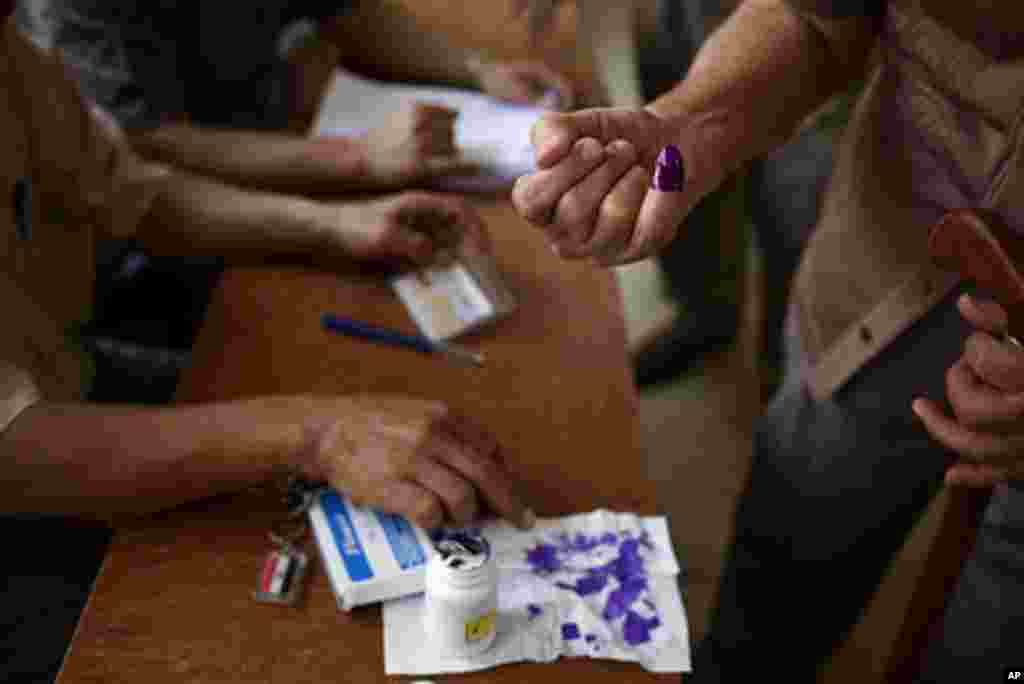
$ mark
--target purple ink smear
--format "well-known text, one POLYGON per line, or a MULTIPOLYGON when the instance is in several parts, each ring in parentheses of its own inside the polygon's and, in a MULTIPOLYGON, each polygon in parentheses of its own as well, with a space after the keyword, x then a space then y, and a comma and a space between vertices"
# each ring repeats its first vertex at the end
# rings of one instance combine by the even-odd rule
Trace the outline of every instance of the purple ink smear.
POLYGON ((557 571, 562 568, 562 563, 558 556, 556 547, 550 544, 544 544, 542 543, 532 549, 528 550, 526 559, 535 573, 544 574, 549 574, 557 571))
POLYGON ((607 584, 608 578, 607 574, 601 573, 588 574, 577 580, 574 589, 577 594, 581 596, 586 596, 599 593, 604 589, 607 584))
POLYGON ((610 565, 613 565, 612 571, 620 582, 625 583, 629 578, 640 575, 645 575, 644 561, 639 552, 640 543, 637 540, 629 539, 620 544, 619 555, 610 565))
POLYGON ((527 605, 527 609, 529 616, 530 620, 534 619, 543 613, 543 609, 539 605, 531 603, 527 605))
POLYGON ((592 644, 596 641, 597 637, 595 634, 589 634, 585 635, 585 641, 588 643, 592 644))
POLYGON ((647 588, 647 579, 643 576, 635 576, 622 583, 620 587, 610 593, 603 614, 604 619, 608 621, 617 619, 626 613, 634 603, 647 588))
MULTIPOLYGON (((572 591, 581 597, 596 596, 605 590, 613 576, 619 585, 608 594, 602 614, 605 621, 612 622, 625 617, 622 627, 624 640, 632 646, 651 640, 651 631, 661 625, 659 617, 644 618, 632 609, 641 601, 651 612, 656 612, 656 606, 646 594, 649 588, 645 564, 641 549, 654 549, 647 531, 635 535, 631 529, 618 533, 608 532, 591 537, 581 533, 571 535, 564 533, 553 538, 550 543, 540 543, 534 548, 527 551, 527 561, 536 574, 552 574, 559 571, 576 574, 575 581, 555 581, 555 586, 561 589, 572 591), (599 546, 618 544, 617 556, 604 565, 574 572, 571 561, 574 557, 586 554, 599 546)), ((562 629, 564 639, 571 640, 580 637, 577 623, 564 623, 562 629)), ((588 635, 588 643, 592 643, 595 650, 599 649, 595 635, 588 635)))
POLYGON ((674 145, 670 144, 661 150, 657 158, 651 183, 651 187, 661 192, 677 192, 683 190, 685 182, 685 166, 679 148, 674 145))
POLYGON ((633 646, 650 641, 651 637, 651 630, 661 625, 660 619, 656 616, 649 619, 645 619, 633 611, 628 611, 623 628, 623 638, 629 645, 633 646))

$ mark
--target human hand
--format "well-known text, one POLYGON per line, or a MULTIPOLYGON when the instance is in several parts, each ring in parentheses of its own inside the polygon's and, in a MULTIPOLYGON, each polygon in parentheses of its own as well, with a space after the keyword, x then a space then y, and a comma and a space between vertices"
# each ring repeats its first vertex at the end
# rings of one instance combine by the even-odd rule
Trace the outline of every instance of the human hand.
POLYGON ((947 396, 955 418, 948 417, 933 401, 917 398, 911 406, 931 435, 942 444, 958 454, 961 459, 948 469, 945 476, 946 483, 982 487, 1004 480, 1024 477, 1024 349, 1002 340, 1008 325, 1006 311, 995 301, 981 301, 964 294, 958 301, 958 310, 976 329, 966 341, 963 355, 946 372, 947 396))
POLYGON ((455 110, 438 105, 421 102, 411 102, 388 115, 382 123, 361 136, 365 151, 368 174, 375 185, 390 187, 409 185, 439 175, 470 173, 476 170, 473 164, 460 156, 454 142, 454 122, 458 114, 455 110))
POLYGON ((564 114, 546 114, 532 127, 531 138, 539 171, 518 178, 511 197, 520 215, 546 233, 555 252, 566 258, 594 257, 605 266, 640 260, 663 248, 674 238, 684 218, 701 197, 718 184, 726 173, 713 162, 715 155, 696 154, 703 144, 696 129, 685 123, 672 123, 650 111, 615 108, 599 108, 564 114), (682 190, 663 191, 651 188, 653 170, 663 148, 674 143, 681 155, 682 190))
POLYGON ((486 252, 490 252, 491 246, 482 218, 467 202, 453 195, 415 191, 408 191, 370 200, 320 205, 317 231, 324 235, 329 246, 351 257, 370 260, 409 260, 419 264, 430 264, 439 250, 454 248, 463 243, 486 252))
POLYGON ((384 395, 365 395, 332 399, 314 398, 305 427, 306 437, 296 457, 298 469, 312 479, 325 480, 358 504, 404 515, 427 529, 447 524, 464 525, 479 517, 484 508, 524 528, 532 527, 535 517, 518 496, 512 484, 514 480, 502 460, 501 447, 490 433, 464 417, 458 416, 440 402, 384 395))
POLYGON ((469 65, 475 75, 481 91, 494 98, 525 105, 536 105, 555 110, 566 110, 571 108, 574 100, 573 87, 568 80, 542 62, 535 61, 487 62, 472 59, 469 65))

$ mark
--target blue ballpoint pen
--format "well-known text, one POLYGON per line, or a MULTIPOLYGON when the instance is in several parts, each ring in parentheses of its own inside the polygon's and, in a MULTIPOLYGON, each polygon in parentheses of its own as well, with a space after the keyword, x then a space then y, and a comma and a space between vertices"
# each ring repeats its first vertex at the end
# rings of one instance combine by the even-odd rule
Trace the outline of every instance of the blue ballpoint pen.
POLYGON ((431 340, 421 335, 411 335, 388 329, 377 327, 370 324, 325 312, 322 316, 322 325, 326 330, 358 338, 411 349, 423 353, 433 354, 440 353, 455 361, 481 367, 484 361, 484 355, 463 348, 431 340))

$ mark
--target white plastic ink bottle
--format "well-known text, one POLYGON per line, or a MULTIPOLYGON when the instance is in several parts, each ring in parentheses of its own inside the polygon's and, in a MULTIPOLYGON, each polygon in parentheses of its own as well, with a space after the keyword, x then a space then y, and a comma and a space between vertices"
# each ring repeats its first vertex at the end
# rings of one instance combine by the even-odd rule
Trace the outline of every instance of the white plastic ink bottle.
POLYGON ((483 537, 476 537, 460 532, 443 538, 435 544, 437 551, 427 565, 425 583, 425 632, 442 655, 461 657, 477 655, 491 647, 496 635, 497 591, 497 575, 489 544, 483 537))

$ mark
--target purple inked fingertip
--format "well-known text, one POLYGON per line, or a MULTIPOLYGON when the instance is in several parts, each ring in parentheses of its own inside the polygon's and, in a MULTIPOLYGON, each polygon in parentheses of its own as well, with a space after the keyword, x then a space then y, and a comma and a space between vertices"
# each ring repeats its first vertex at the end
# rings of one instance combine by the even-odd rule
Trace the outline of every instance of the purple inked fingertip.
POLYGON ((683 190, 685 183, 685 173, 682 155, 677 146, 670 144, 662 149, 657 158, 651 184, 653 189, 663 192, 679 192, 683 190))

